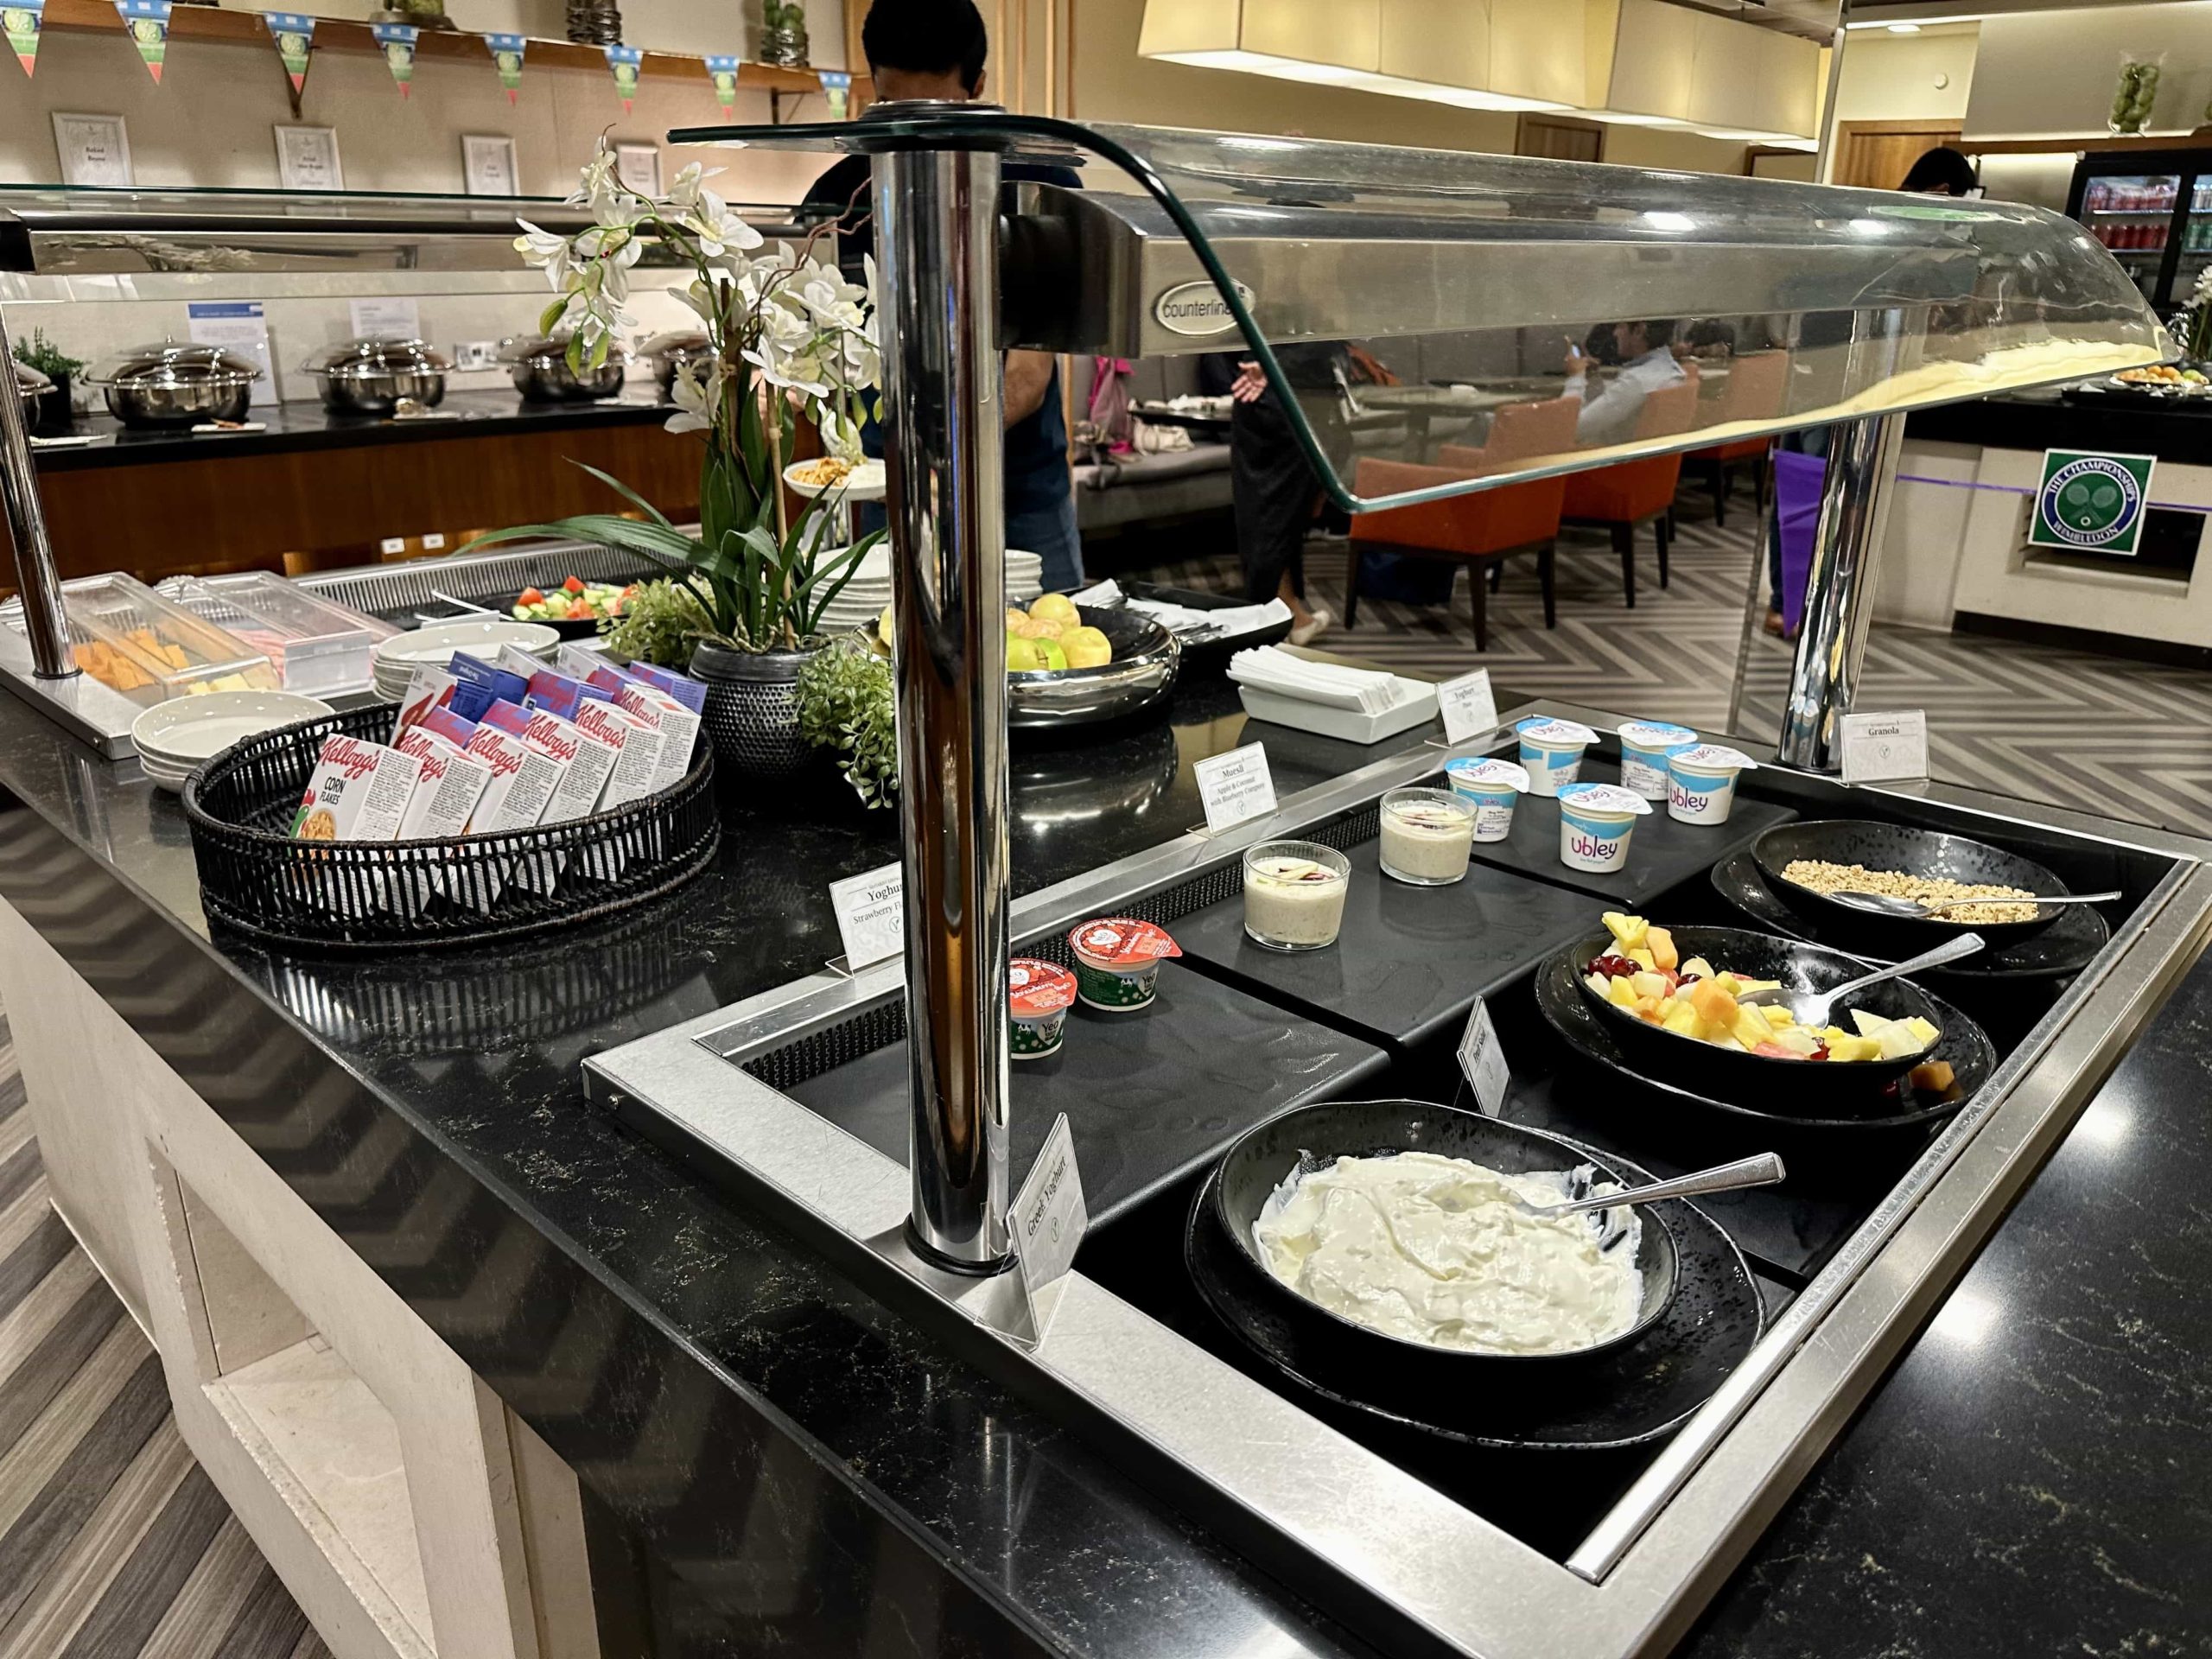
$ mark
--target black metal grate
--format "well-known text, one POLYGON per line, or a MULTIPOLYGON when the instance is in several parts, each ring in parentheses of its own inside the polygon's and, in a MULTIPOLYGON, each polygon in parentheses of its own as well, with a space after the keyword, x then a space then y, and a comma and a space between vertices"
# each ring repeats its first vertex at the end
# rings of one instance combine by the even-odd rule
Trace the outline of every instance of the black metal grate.
MULTIPOLYGON (((844 1020, 746 1060, 741 1070, 772 1087, 784 1091, 905 1039, 906 1026, 904 995, 894 995, 844 1020)), ((1237 896, 1242 891, 1242 856, 1149 895, 1116 906, 1110 913, 1168 926, 1179 918, 1237 896)), ((1369 803, 1320 826, 1300 830, 1296 836, 1346 851, 1379 835, 1379 805, 1369 803)), ((1016 941, 1012 953, 1074 967, 1064 929, 1016 941)))
POLYGON ((265 733, 215 757, 192 777, 184 793, 206 911, 210 918, 288 944, 349 947, 468 944, 526 934, 571 922, 601 919, 670 891, 703 868, 721 839, 710 747, 703 745, 689 775, 663 793, 588 817, 525 830, 444 840, 381 842, 298 842, 285 833, 325 737, 338 734, 378 741, 390 734, 398 705, 383 702, 265 733), (518 877, 528 869, 550 876, 533 887, 518 877))

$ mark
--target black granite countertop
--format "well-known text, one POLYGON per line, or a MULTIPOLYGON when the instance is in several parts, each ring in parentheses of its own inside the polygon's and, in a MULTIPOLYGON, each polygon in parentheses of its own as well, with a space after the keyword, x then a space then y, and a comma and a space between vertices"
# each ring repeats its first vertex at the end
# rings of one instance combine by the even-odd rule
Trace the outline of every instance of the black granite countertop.
MULTIPOLYGON (((579 1473, 606 1618, 654 1655, 1352 1655, 1370 1651, 1069 1433, 942 1351, 812 1255, 582 1103, 581 1058, 810 970, 834 950, 824 885, 892 858, 890 822, 828 797, 734 803, 720 861, 699 883, 648 910, 523 947, 390 959, 300 957, 206 936, 182 815, 130 764, 103 763, 15 700, 0 697, 0 782, 23 806, 0 813, 0 892, 579 1473)), ((2212 1640, 2212 1577, 2198 1570, 2211 1507, 2203 1493, 2201 1258, 2212 1219, 2201 1193, 2212 1157, 2202 1128, 2212 969, 2201 965, 2095 1101, 1958 1289, 1714 1604, 1687 1649, 1703 1656, 2201 1652, 2212 1640)), ((1173 835, 1198 819, 1188 769, 1194 759, 1262 734, 1284 795, 1384 753, 1248 727, 1226 687, 1198 681, 1179 693, 1174 725, 1122 734, 1077 752, 1017 751, 1016 885, 1026 891, 1173 835)))
POLYGON ((2212 465, 2212 397, 2152 401, 2126 397, 2076 393, 2072 398, 2053 390, 2001 394, 1918 411, 1907 417, 1907 435, 1914 439, 2034 451, 2060 448, 2152 455, 2175 464, 2212 465))
POLYGON ((594 402, 549 404, 526 402, 513 391, 452 391, 429 418, 399 420, 331 414, 317 401, 290 401, 251 410, 248 418, 265 430, 195 435, 188 430, 130 429, 105 412, 78 417, 73 433, 98 440, 88 445, 35 447, 35 461, 41 470, 54 472, 170 461, 431 441, 608 424, 649 424, 666 419, 669 410, 648 376, 640 376, 619 397, 594 402))

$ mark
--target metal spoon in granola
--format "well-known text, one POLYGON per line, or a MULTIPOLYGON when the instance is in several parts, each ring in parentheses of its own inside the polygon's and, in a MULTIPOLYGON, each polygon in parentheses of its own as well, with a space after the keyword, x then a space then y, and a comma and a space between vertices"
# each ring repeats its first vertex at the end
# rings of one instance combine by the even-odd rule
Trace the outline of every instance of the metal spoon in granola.
POLYGON ((1916 918, 1928 918, 1960 907, 1999 905, 2040 905, 2056 906, 2097 903, 2120 899, 2122 895, 2119 890, 2088 894, 2070 894, 2047 897, 2021 893, 1996 897, 1929 900, 1854 889, 1838 889, 1827 892, 1823 896, 1847 906, 1873 912, 1916 918))

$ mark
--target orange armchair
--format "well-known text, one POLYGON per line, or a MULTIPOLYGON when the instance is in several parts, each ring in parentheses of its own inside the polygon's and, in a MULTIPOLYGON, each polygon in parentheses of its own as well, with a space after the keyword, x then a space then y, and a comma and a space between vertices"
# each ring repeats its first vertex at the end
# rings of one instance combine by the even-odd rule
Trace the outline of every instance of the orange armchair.
MULTIPOLYGON (((1788 390, 1790 358, 1786 351, 1775 350, 1732 358, 1726 387, 1719 397, 1712 424, 1777 418, 1783 410, 1788 390)), ((1726 504, 1732 487, 1733 463, 1748 459, 1752 462, 1755 505, 1761 517, 1764 515, 1768 454, 1773 440, 1764 436, 1733 440, 1689 453, 1684 460, 1703 467, 1713 497, 1716 524, 1725 525, 1726 504)))
POLYGON ((1559 397, 1548 400, 1504 405, 1494 411, 1484 445, 1478 447, 1446 445, 1439 448, 1435 464, 1446 469, 1480 474, 1504 469, 1507 463, 1535 456, 1569 453, 1576 447, 1576 425, 1581 406, 1579 399, 1559 397))
MULTIPOLYGON (((1486 587, 1479 566, 1531 549, 1537 556, 1547 629, 1555 626, 1553 550, 1560 525, 1566 480, 1552 477, 1417 505, 1355 515, 1351 521, 1345 616, 1347 628, 1356 625, 1363 555, 1376 550, 1469 564, 1472 613, 1478 651, 1487 651, 1486 587)), ((1353 488, 1361 496, 1395 493, 1463 479, 1466 470, 1363 457, 1356 463, 1353 488)))
MULTIPOLYGON (((1607 528, 1613 548, 1620 556, 1626 607, 1635 607, 1634 531, 1637 524, 1654 520, 1662 588, 1669 585, 1669 515, 1679 482, 1681 458, 1678 454, 1618 463, 1567 475, 1563 522, 1607 528)), ((1699 384, 1694 372, 1682 382, 1650 392, 1641 409, 1633 436, 1639 440, 1676 435, 1689 429, 1696 412, 1699 384)))

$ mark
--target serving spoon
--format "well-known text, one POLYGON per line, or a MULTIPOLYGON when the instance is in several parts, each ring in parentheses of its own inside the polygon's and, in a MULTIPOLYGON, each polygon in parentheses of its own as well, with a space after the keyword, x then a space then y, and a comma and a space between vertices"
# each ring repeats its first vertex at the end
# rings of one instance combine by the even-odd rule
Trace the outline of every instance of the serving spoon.
POLYGON ((2119 890, 2088 894, 1953 899, 1942 902, 1851 889, 1839 889, 1824 895, 1846 906, 1876 913, 1923 919, 1965 906, 2033 903, 2042 906, 2097 903, 2122 898, 2119 890))
POLYGON ((1786 1007, 1799 1026, 1817 1028, 1829 1025, 1831 1010, 1837 1001, 1869 986, 1959 959, 1984 949, 1984 942, 1979 935, 1969 931, 1929 951, 1853 980, 1825 993, 1773 987, 1746 993, 1737 999, 1741 1006, 1772 1005, 1786 1007))
POLYGON ((1563 1216, 1778 1183, 1786 1178, 1782 1159, 1769 1152, 1680 1177, 1554 1205, 1540 1205, 1520 1199, 1522 1207, 1534 1213, 1549 1216, 1563 1216))

